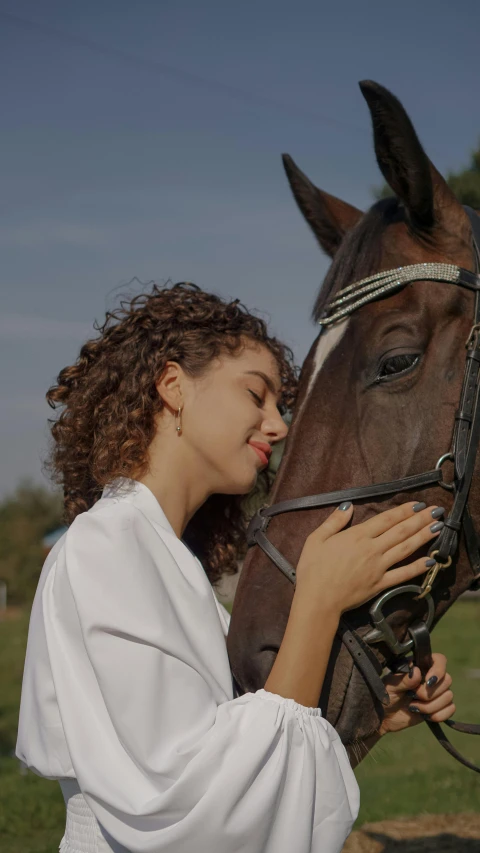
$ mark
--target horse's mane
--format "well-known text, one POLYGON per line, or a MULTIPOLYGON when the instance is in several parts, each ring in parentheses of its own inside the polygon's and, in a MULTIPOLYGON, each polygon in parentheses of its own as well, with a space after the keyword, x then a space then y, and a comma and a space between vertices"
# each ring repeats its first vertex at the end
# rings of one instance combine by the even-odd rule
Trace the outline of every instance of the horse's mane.
POLYGON ((325 297, 331 298, 335 292, 352 283, 370 275, 378 270, 383 233, 388 225, 394 222, 404 221, 404 212, 403 205, 395 198, 385 198, 374 204, 353 229, 347 233, 342 242, 339 250, 336 254, 328 271, 316 300, 312 314, 314 322, 319 321, 325 302, 325 297))

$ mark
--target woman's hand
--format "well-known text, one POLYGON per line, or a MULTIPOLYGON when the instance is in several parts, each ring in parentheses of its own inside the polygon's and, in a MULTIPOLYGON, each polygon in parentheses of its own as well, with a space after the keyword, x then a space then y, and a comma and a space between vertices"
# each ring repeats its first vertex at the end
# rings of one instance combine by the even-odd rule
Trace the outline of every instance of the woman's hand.
POLYGON ((452 679, 446 670, 447 660, 443 654, 433 653, 433 666, 426 675, 424 684, 419 669, 414 667, 412 677, 408 674, 389 675, 383 679, 386 688, 390 698, 390 705, 386 707, 384 720, 379 730, 380 735, 399 731, 422 722, 426 715, 432 722, 443 722, 453 716, 456 710, 453 700, 453 694, 451 689, 452 679))
POLYGON ((360 748, 351 745, 346 748, 353 769, 377 743, 382 736, 388 733, 401 731, 422 722, 426 717, 434 722, 443 722, 453 716, 456 710, 451 689, 452 679, 446 670, 447 660, 443 654, 433 653, 433 666, 428 672, 423 683, 420 671, 416 666, 410 673, 386 676, 383 681, 390 698, 390 704, 385 708, 384 719, 378 731, 361 743, 360 748))
POLYGON ((343 529, 352 518, 353 508, 351 504, 343 505, 346 509, 337 509, 315 530, 307 538, 297 566, 296 596, 301 598, 311 608, 317 606, 339 615, 343 612, 359 606, 391 586, 401 585, 426 572, 429 565, 425 557, 388 571, 393 566, 402 562, 436 537, 443 524, 439 519, 445 510, 434 506, 428 507, 410 502, 376 515, 364 522, 345 530, 343 529))

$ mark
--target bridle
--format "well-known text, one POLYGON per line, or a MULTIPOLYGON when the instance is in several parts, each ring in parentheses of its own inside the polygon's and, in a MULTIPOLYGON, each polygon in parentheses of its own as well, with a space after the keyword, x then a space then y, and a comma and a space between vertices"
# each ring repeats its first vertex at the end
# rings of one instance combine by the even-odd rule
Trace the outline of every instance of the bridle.
MULTIPOLYGON (((434 263, 410 265, 372 275, 341 290, 338 296, 327 304, 319 324, 324 328, 339 322, 365 304, 399 290, 411 282, 423 280, 449 283, 475 292, 473 323, 466 344, 466 363, 459 405, 455 418, 451 450, 440 457, 434 469, 387 483, 382 483, 287 500, 259 509, 250 522, 247 533, 248 546, 258 545, 292 584, 296 583, 296 570, 266 536, 267 527, 273 517, 287 512, 325 507, 349 500, 359 500, 391 495, 438 485, 454 493, 453 506, 438 537, 430 548, 430 556, 435 558, 435 564, 427 573, 422 585, 410 584, 391 589, 381 595, 370 607, 373 628, 363 638, 341 618, 338 633, 373 694, 383 704, 388 704, 388 695, 381 678, 382 665, 370 649, 370 644, 385 643, 392 654, 387 658, 390 670, 402 671, 416 663, 424 676, 432 664, 429 630, 433 622, 435 607, 430 593, 439 572, 450 566, 458 551, 459 536, 462 531, 473 577, 471 588, 480 583, 480 541, 469 509, 468 500, 480 437, 480 219, 472 209, 464 206, 471 223, 476 273, 450 264, 434 263), (423 602, 426 607, 425 617, 417 620, 409 626, 406 639, 399 641, 383 612, 386 602, 400 595, 413 596, 414 600, 423 602), (447 458, 453 462, 454 474, 452 483, 444 483, 442 467, 447 458), (405 655, 410 652, 413 656, 407 659, 405 655)), ((439 724, 427 720, 428 725, 444 748, 464 765, 480 773, 480 768, 463 757, 451 744, 439 724)), ((480 734, 480 725, 450 721, 446 723, 453 729, 472 734, 480 734)))

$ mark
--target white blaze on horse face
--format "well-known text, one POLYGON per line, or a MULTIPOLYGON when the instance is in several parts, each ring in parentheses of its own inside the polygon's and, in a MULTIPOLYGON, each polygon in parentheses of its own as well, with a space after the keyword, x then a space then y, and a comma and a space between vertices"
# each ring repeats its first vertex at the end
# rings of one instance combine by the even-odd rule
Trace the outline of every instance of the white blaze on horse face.
POLYGON ((323 331, 319 338, 314 358, 312 373, 304 400, 304 405, 308 398, 314 385, 318 375, 330 355, 336 348, 342 339, 348 327, 349 320, 348 318, 323 331))

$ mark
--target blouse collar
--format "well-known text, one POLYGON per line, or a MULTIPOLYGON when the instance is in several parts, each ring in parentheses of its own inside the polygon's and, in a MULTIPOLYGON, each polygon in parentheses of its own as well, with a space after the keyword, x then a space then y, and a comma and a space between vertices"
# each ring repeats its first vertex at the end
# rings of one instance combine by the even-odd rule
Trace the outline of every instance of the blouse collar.
POLYGON ((112 499, 116 501, 126 500, 135 505, 149 520, 165 529, 178 538, 172 526, 166 516, 158 501, 150 489, 144 484, 140 482, 126 477, 122 477, 115 480, 104 488, 102 494, 102 499, 112 499))

